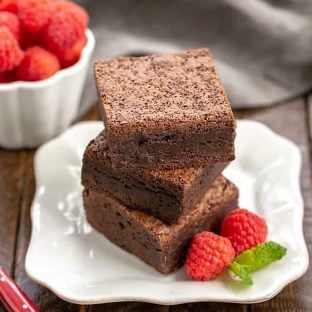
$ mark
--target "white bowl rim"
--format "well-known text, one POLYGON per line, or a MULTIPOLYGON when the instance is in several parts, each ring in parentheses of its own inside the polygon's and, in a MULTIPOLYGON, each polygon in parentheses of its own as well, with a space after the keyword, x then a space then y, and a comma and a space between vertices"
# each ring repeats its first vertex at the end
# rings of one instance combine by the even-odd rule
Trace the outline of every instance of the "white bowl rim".
POLYGON ((85 33, 87 37, 87 44, 83 49, 79 61, 73 65, 67 68, 62 69, 52 76, 46 79, 39 81, 20 81, 5 83, 0 83, 0 92, 18 89, 20 88, 29 89, 34 89, 48 86, 53 84, 60 80, 64 77, 75 74, 77 72, 83 67, 88 60, 89 56, 93 51, 95 44, 95 39, 94 35, 90 29, 88 28, 85 33))

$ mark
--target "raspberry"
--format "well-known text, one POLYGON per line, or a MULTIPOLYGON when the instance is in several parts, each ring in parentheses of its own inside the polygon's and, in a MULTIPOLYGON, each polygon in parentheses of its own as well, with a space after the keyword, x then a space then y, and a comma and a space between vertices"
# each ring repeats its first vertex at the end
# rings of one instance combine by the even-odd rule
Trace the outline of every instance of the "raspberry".
POLYGON ((6 27, 0 27, 0 72, 3 72, 11 70, 19 64, 23 58, 23 52, 20 48, 18 43, 16 39, 10 30, 6 27))
POLYGON ((211 232, 202 232, 195 235, 188 250, 185 265, 187 275, 192 279, 197 280, 203 281, 212 279, 218 276, 231 262, 234 259, 235 253, 230 241, 226 238, 215 234, 211 232))
POLYGON ((4 26, 8 27, 11 32, 13 33, 17 40, 19 40, 20 36, 20 24, 18 19, 16 15, 10 12, 0 12, 0 27, 3 26, 4 26))
POLYGON ((86 28, 88 24, 89 20, 89 17, 87 12, 80 6, 70 1, 62 0, 58 0, 54 2, 54 4, 58 11, 65 11, 69 12, 70 11, 82 24, 84 28, 86 28))
POLYGON ((52 1, 48 0, 29 0, 21 7, 18 13, 18 16, 20 20, 22 30, 24 31, 26 36, 29 36, 39 40, 42 34, 45 30, 49 24, 50 19, 56 11, 56 9, 52 1))
POLYGON ((8 11, 13 13, 17 13, 19 5, 19 0, 0 0, 0 11, 8 11))
POLYGON ((79 39, 75 45, 71 48, 67 50, 62 53, 60 53, 57 55, 60 61, 62 68, 68 67, 74 64, 79 60, 81 52, 85 46, 87 41, 87 39, 85 35, 83 35, 81 39, 79 39))
POLYGON ((48 51, 38 46, 28 48, 25 52, 25 56, 21 63, 16 70, 16 75, 18 80, 31 81, 36 81, 46 79, 54 74, 60 69, 60 65, 57 57, 48 51))
POLYGON ((47 49, 59 55, 72 54, 76 54, 76 57, 69 57, 76 60, 68 63, 65 61, 66 65, 64 66, 69 66, 79 58, 80 51, 84 45, 82 37, 87 26, 88 25, 89 17, 86 11, 81 7, 72 2, 63 0, 59 0, 54 2, 54 4, 58 12, 51 20, 48 28, 44 37, 44 44, 47 49), (65 32, 63 31, 64 27, 67 28, 65 32), (76 52, 68 52, 71 50, 76 52), (77 57, 77 50, 79 52, 77 57))
POLYGON ((43 37, 44 45, 47 49, 56 54, 62 53, 68 49, 72 48, 75 43, 81 38, 83 34, 85 29, 83 25, 75 16, 69 12, 65 11, 60 11, 51 18, 50 23, 43 37))
POLYGON ((257 215, 245 209, 237 209, 230 212, 222 221, 220 235, 226 237, 230 240, 237 255, 261 243, 265 242, 267 237, 268 231, 266 223, 264 219, 257 215))

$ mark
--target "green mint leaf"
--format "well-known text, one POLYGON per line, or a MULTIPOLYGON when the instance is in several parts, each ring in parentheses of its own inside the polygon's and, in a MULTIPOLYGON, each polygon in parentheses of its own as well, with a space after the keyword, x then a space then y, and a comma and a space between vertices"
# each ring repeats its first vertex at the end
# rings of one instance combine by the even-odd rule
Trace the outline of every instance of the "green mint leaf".
POLYGON ((250 286, 253 284, 253 281, 248 272, 243 266, 238 263, 234 261, 230 264, 229 269, 234 272, 234 274, 240 278, 245 285, 250 286))
POLYGON ((252 272, 260 269, 266 266, 275 261, 279 260, 285 256, 287 249, 284 247, 274 242, 266 242, 243 252, 234 259, 234 261, 244 267, 247 272, 252 272))

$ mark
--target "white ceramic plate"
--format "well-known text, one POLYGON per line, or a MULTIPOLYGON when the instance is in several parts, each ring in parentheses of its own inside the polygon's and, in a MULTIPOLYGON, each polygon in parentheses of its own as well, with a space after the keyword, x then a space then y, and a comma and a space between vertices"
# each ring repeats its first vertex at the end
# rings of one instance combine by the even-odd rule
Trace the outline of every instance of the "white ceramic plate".
POLYGON ((289 283, 299 278, 307 270, 309 258, 302 231, 303 203, 300 191, 299 178, 301 159, 299 150, 292 142, 274 133, 264 125, 253 121, 238 121, 236 145, 236 159, 228 168, 225 173, 240 189, 240 205, 264 216, 269 225, 269 239, 280 243, 288 248, 286 257, 262 270, 253 274, 254 285, 248 288, 231 279, 227 272, 211 282, 198 282, 190 281, 186 278, 183 268, 173 274, 166 276, 160 274, 137 258, 115 246, 91 228, 86 221, 83 211, 81 195, 80 174, 82 154, 87 143, 103 129, 102 122, 85 122, 72 127, 59 137, 43 145, 36 154, 35 167, 37 188, 32 207, 32 236, 26 259, 26 270, 31 278, 49 288, 60 297, 68 301, 83 304, 88 304, 123 301, 142 301, 163 304, 176 304, 200 301, 251 303, 264 301, 273 297, 289 283))

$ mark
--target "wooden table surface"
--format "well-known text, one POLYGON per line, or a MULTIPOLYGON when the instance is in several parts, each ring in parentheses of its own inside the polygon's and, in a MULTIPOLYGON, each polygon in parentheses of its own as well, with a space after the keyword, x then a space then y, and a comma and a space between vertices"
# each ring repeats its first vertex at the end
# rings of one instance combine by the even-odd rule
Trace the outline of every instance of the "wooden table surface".
MULTIPOLYGON (((93 306, 81 306, 63 302, 48 290, 31 281, 27 276, 24 269, 24 260, 29 241, 31 229, 30 218, 30 209, 35 187, 33 164, 34 150, 9 151, 0 149, 0 265, 10 272, 20 286, 34 301, 42 311, 56 312, 61 311, 85 311, 89 312, 106 311, 124 312, 129 311, 165 311, 180 312, 192 311, 196 312, 207 311, 271 311, 312 311, 312 272, 311 267, 302 278, 286 287, 280 294, 270 301, 264 303, 249 305, 210 303, 199 303, 174 306, 163 306, 131 302, 106 304, 93 306)), ((235 115, 239 118, 246 118, 258 120, 266 124, 278 133, 294 141, 300 148, 303 158, 303 166, 301 176, 301 186, 305 203, 304 231, 310 254, 312 253, 312 234, 311 165, 310 157, 311 149, 311 140, 309 132, 312 122, 308 116, 308 105, 305 97, 285 103, 282 103, 271 108, 237 111, 235 115)), ((96 109, 92 109, 83 119, 88 120, 98 118, 96 109)), ((0 312, 5 311, 4 307, 0 305, 0 312)))

